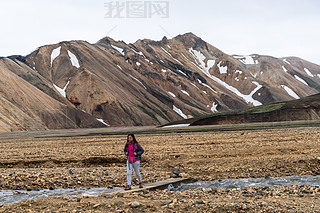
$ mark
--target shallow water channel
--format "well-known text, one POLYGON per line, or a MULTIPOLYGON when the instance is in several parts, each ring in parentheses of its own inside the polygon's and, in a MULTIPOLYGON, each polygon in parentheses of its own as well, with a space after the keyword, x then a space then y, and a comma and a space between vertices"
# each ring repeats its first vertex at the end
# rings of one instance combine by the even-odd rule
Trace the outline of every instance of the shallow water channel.
POLYGON ((25 200, 32 199, 47 197, 69 196, 75 197, 80 196, 99 196, 101 192, 108 193, 115 191, 121 190, 123 188, 121 188, 116 187, 112 189, 108 188, 87 188, 67 189, 63 189, 61 188, 53 190, 47 190, 49 189, 36 191, 16 190, 4 190, 0 191, 0 204, 8 204, 18 202, 25 200))
MULTIPOLYGON (((287 185, 303 185, 320 186, 320 176, 289 176, 287 177, 280 177, 258 178, 227 179, 216 180, 212 181, 202 181, 186 184, 182 184, 176 188, 171 185, 168 186, 168 189, 172 191, 183 191, 191 189, 200 188, 209 188, 213 187, 218 188, 224 188, 229 189, 233 188, 258 187, 271 187, 287 185)), ((112 189, 108 188, 90 188, 68 189, 43 190, 37 191, 15 190, 4 190, 0 191, 0 204, 8 204, 18 202, 29 199, 34 199, 44 197, 69 196, 98 196, 102 193, 109 193, 123 189, 117 187, 112 189)))
POLYGON ((279 177, 257 178, 253 178, 231 179, 223 179, 211 181, 202 181, 186 184, 182 184, 177 187, 170 186, 167 188, 171 191, 183 191, 191 189, 200 188, 213 188, 211 187, 219 188, 223 188, 227 189, 238 188, 242 189, 246 187, 271 187, 289 185, 306 185, 308 184, 312 186, 320 186, 320 176, 304 175, 306 176, 295 176, 279 177))

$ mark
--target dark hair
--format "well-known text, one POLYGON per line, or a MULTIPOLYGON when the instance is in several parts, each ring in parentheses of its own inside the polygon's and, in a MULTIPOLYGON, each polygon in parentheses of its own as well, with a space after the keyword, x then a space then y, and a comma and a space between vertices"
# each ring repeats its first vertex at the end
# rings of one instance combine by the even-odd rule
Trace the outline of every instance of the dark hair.
POLYGON ((130 133, 132 134, 128 134, 127 138, 127 142, 129 142, 128 137, 131 136, 132 136, 134 143, 138 143, 137 142, 135 138, 134 134, 130 133))

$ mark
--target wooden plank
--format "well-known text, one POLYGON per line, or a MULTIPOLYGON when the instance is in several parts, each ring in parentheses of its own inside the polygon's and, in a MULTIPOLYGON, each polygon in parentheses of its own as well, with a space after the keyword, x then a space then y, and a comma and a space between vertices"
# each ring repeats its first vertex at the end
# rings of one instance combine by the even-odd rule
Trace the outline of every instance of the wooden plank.
POLYGON ((109 194, 126 193, 136 192, 140 191, 147 190, 153 191, 159 189, 164 189, 168 187, 171 184, 175 187, 181 184, 182 183, 187 183, 196 182, 197 180, 193 178, 171 178, 173 179, 168 179, 163 181, 153 182, 155 183, 150 183, 143 185, 143 188, 139 188, 139 186, 133 186, 131 190, 124 190, 115 191, 110 193, 106 193, 109 194))

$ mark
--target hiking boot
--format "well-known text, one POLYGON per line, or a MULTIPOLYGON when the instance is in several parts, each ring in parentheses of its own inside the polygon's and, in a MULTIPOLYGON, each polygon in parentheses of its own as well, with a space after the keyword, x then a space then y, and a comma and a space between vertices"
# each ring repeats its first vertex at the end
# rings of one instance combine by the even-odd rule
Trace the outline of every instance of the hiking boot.
POLYGON ((129 185, 128 184, 126 188, 123 189, 126 190, 131 190, 131 186, 129 185))
POLYGON ((142 183, 139 183, 139 188, 143 188, 143 187, 142 183))

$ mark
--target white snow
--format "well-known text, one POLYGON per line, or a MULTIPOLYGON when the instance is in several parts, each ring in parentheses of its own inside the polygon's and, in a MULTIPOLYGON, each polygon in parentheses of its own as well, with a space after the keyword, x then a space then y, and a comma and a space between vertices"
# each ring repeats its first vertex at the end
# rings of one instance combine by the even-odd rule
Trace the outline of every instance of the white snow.
POLYGON ((256 64, 256 60, 254 60, 252 56, 232 56, 237 59, 241 62, 245 64, 256 64))
POLYGON ((169 94, 175 98, 177 96, 171 92, 168 92, 169 94))
POLYGON ((110 125, 103 121, 105 120, 101 119, 97 119, 97 120, 107 126, 111 126, 110 125))
POLYGON ((170 45, 168 43, 167 46, 171 49, 170 45))
MULTIPOLYGON (((206 72, 204 72, 207 76, 218 83, 231 91, 240 97, 244 99, 247 103, 251 103, 255 106, 262 105, 262 103, 252 98, 252 96, 256 91, 262 87, 261 85, 260 85, 256 82, 251 82, 257 85, 257 88, 254 90, 248 95, 243 94, 240 92, 234 87, 229 85, 220 79, 206 72)), ((199 79, 198 80, 199 82, 199 79)))
POLYGON ((261 96, 261 93, 258 93, 258 96, 261 96))
POLYGON ((287 71, 287 70, 282 64, 282 68, 286 73, 287 71))
POLYGON ((211 110, 213 113, 218 112, 217 108, 218 104, 217 105, 214 101, 211 108, 211 110))
POLYGON ((132 48, 130 49, 135 52, 135 53, 140 55, 144 57, 145 58, 146 58, 144 54, 140 51, 138 52, 132 48))
POLYGON ((112 48, 114 48, 115 49, 124 56, 124 50, 122 48, 112 45, 111 44, 112 48))
POLYGON ((197 79, 199 83, 200 84, 208 88, 212 91, 217 94, 217 93, 218 92, 213 89, 208 85, 204 83, 199 79, 197 79))
POLYGON ((221 62, 221 60, 218 65, 217 63, 218 69, 219 67, 220 74, 226 74, 227 72, 228 67, 226 66, 220 66, 221 62))
POLYGON ((174 105, 173 106, 173 110, 182 117, 182 118, 187 119, 187 116, 178 108, 174 105))
POLYGON ((236 70, 235 73, 239 73, 240 76, 242 73, 242 71, 240 70, 236 70))
POLYGON ((201 91, 205 94, 207 94, 207 92, 205 91, 201 91))
POLYGON ((166 72, 168 72, 164 69, 161 69, 161 71, 165 73, 166 72))
POLYGON ((303 83, 308 86, 308 85, 303 79, 296 75, 293 76, 299 81, 303 83))
POLYGON ((138 62, 137 63, 136 61, 136 65, 139 66, 142 64, 138 62))
POLYGON ((52 68, 52 64, 56 57, 57 58, 60 54, 61 47, 57 47, 59 48, 54 49, 51 54, 51 66, 52 68))
POLYGON ((170 56, 172 57, 170 58, 172 58, 179 63, 182 64, 180 61, 175 58, 166 50, 162 47, 161 48, 162 50, 170 56))
POLYGON ((291 89, 285 85, 281 85, 281 87, 285 89, 288 94, 292 97, 296 99, 297 99, 301 98, 291 89))
POLYGON ((167 128, 180 127, 186 127, 191 125, 189 124, 178 124, 174 125, 164 126, 161 128, 167 128))
POLYGON ((188 92, 184 90, 181 90, 183 93, 189 96, 190 96, 188 92))
POLYGON ((320 74, 316 75, 320 78, 320 74))
POLYGON ((79 62, 77 58, 73 53, 68 50, 68 54, 70 58, 71 62, 74 67, 79 68, 80 67, 79 62))
POLYGON ((64 97, 66 97, 66 89, 70 82, 69 80, 64 87, 63 89, 62 89, 56 85, 54 83, 53 85, 58 92, 64 97))
POLYGON ((247 80, 247 77, 243 78, 247 80))
POLYGON ((314 77, 314 75, 306 68, 304 68, 305 71, 309 76, 314 77))
POLYGON ((215 62, 215 60, 207 60, 207 62, 205 65, 205 59, 206 59, 204 55, 199 51, 192 49, 194 48, 189 48, 189 52, 191 53, 195 60, 197 64, 201 67, 204 72, 209 73, 209 70, 214 66, 215 62))
POLYGON ((123 70, 120 65, 117 65, 118 68, 122 70, 123 70))
POLYGON ((188 78, 188 77, 183 71, 179 70, 177 71, 179 72, 184 75, 184 76, 188 78))
POLYGON ((211 106, 207 105, 208 108, 211 106))
POLYGON ((129 76, 141 84, 144 88, 145 89, 147 89, 143 83, 138 79, 129 74, 129 76))
POLYGON ((238 81, 239 81, 238 77, 235 77, 235 80, 238 81))
POLYGON ((195 85, 195 84, 190 82, 190 84, 197 88, 198 89, 200 88, 195 85))
POLYGON ((287 59, 283 59, 284 62, 288 64, 290 64, 288 60, 287 62, 287 59))

